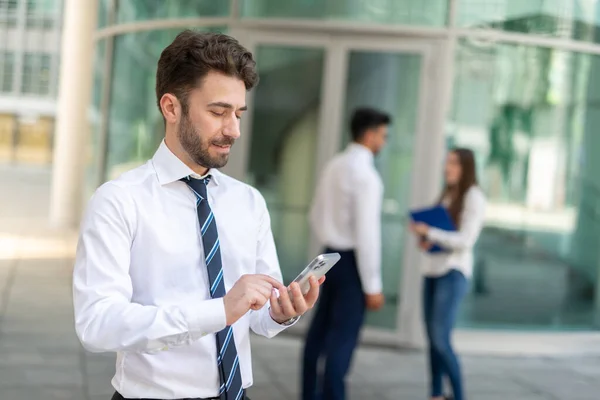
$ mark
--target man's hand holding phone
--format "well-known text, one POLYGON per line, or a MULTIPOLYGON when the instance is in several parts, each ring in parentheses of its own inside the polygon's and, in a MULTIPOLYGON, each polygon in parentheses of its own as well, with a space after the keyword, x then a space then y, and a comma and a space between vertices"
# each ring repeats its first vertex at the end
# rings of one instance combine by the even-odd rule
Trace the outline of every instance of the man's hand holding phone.
POLYGON ((302 294, 300 286, 296 281, 289 286, 289 290, 280 290, 278 294, 276 290, 272 290, 270 301, 270 313, 273 320, 280 324, 298 316, 302 315, 314 307, 319 295, 320 286, 325 280, 324 276, 319 279, 312 276, 309 278, 310 288, 306 294, 302 294), (290 291, 293 299, 290 296, 290 291))
POLYGON ((298 283, 293 282, 289 289, 294 297, 293 303, 286 287, 275 279, 267 275, 255 274, 242 276, 227 293, 224 298, 227 325, 232 325, 250 310, 260 310, 269 300, 271 306, 270 315, 276 322, 281 323, 303 314, 314 306, 318 298, 319 292, 319 286, 323 283, 325 278, 318 280, 314 277, 310 277, 310 290, 303 296, 298 283), (279 298, 276 296, 279 291, 279 298))

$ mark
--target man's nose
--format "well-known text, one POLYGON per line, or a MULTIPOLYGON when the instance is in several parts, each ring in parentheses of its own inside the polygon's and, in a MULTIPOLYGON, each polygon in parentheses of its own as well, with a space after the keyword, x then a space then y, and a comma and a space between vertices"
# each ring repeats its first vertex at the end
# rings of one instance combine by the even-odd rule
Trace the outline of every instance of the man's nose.
POLYGON ((234 113, 233 115, 226 120, 225 125, 223 130, 223 134, 229 137, 236 139, 240 137, 240 121, 236 116, 234 113))

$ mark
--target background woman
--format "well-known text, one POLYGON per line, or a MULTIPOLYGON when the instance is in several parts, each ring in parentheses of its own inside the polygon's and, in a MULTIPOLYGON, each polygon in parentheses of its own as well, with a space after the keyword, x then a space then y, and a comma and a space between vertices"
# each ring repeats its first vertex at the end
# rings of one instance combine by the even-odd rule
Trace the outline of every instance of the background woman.
POLYGON ((419 237, 419 246, 425 251, 435 244, 443 248, 446 252, 427 254, 431 259, 424 271, 424 316, 429 342, 429 359, 432 400, 441 400, 445 399, 464 400, 463 388, 460 364, 452 346, 451 337, 459 306, 467 290, 467 280, 472 276, 473 260, 473 248, 482 229, 486 202, 485 197, 477 182, 474 154, 470 149, 458 148, 448 152, 445 167, 445 186, 439 199, 439 203, 446 207, 458 231, 448 231, 435 228, 422 223, 411 224, 411 230, 419 237), (442 379, 444 375, 448 377, 454 397, 443 397, 442 379))

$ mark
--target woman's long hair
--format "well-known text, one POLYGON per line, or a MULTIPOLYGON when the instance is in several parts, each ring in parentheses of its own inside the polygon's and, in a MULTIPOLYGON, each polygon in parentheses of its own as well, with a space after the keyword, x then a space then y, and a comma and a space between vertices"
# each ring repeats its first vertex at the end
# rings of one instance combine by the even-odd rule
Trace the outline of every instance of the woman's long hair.
POLYGON ((464 205, 464 199, 467 191, 474 185, 478 184, 476 173, 475 159, 474 154, 470 149, 464 148, 454 148, 449 152, 457 155, 461 169, 461 176, 457 185, 453 186, 450 185, 446 182, 438 202, 441 203, 446 196, 450 196, 449 198, 450 202, 448 211, 457 228, 460 226, 460 220, 464 205))

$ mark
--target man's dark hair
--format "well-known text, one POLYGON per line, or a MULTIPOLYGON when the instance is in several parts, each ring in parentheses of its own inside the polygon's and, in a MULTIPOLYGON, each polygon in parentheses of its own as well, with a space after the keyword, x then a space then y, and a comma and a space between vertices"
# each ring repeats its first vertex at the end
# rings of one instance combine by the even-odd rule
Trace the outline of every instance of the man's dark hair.
POLYGON ((361 140, 366 132, 370 129, 376 128, 382 125, 389 125, 391 122, 391 117, 387 114, 371 108, 359 108, 354 111, 350 125, 352 138, 355 142, 361 140))
POLYGON ((258 75, 256 69, 256 64, 251 53, 235 39, 225 34, 198 32, 191 30, 185 30, 177 35, 171 44, 163 50, 158 63, 156 77, 156 91, 157 103, 160 111, 160 100, 164 94, 170 93, 176 96, 182 104, 183 112, 188 113, 188 96, 190 91, 201 84, 202 79, 211 71, 217 71, 229 76, 238 78, 243 81, 247 90, 252 89, 258 82, 258 75))

